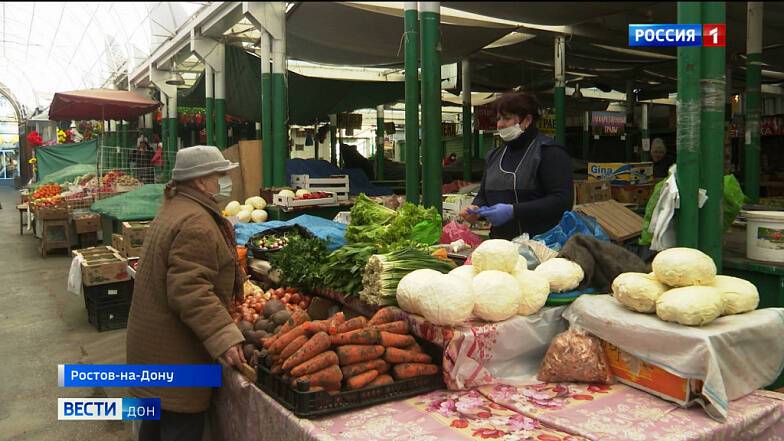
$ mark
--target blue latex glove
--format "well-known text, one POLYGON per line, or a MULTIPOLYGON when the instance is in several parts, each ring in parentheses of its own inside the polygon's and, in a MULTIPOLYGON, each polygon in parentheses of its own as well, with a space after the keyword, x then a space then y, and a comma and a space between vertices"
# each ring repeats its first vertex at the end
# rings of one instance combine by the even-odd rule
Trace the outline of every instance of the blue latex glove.
POLYGON ((476 214, 486 219, 494 226, 501 226, 513 219, 514 213, 513 206, 510 204, 496 204, 488 207, 482 207, 476 210, 476 214))

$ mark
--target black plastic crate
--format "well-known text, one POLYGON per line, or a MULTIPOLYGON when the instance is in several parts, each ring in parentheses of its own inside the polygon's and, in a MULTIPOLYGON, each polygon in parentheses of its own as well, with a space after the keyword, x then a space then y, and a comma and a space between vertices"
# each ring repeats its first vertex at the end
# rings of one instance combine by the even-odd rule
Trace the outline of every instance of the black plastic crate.
MULTIPOLYGON (((297 416, 303 418, 314 418, 350 410, 402 399, 445 388, 445 383, 441 372, 435 375, 396 381, 390 384, 386 385, 349 391, 343 391, 331 394, 325 391, 313 392, 301 392, 277 375, 273 375, 268 368, 260 363, 257 369, 257 386, 297 416)), ((438 365, 443 357, 441 348, 431 343, 417 340, 423 350, 433 357, 433 362, 438 365)))
POLYGON ((126 280, 128 281, 116 282, 107 284, 92 286, 83 286, 83 289, 85 301, 85 306, 87 306, 87 301, 90 300, 98 303, 106 301, 110 301, 115 302, 120 300, 129 302, 131 298, 133 290, 133 280, 126 280))
POLYGON ((131 304, 130 300, 101 301, 97 302, 87 299, 87 304, 88 322, 94 326, 100 332, 126 328, 131 304))

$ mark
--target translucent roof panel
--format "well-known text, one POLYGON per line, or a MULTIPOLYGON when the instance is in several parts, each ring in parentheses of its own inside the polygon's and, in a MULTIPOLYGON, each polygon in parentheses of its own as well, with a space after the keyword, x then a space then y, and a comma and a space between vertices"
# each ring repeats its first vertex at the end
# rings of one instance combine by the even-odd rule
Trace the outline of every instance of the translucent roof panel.
POLYGON ((127 72, 129 60, 150 54, 160 43, 171 37, 205 2, 1 2, 0 10, 0 82, 8 87, 29 114, 35 107, 46 108, 55 92, 97 87, 110 87, 110 79, 118 74, 127 72))

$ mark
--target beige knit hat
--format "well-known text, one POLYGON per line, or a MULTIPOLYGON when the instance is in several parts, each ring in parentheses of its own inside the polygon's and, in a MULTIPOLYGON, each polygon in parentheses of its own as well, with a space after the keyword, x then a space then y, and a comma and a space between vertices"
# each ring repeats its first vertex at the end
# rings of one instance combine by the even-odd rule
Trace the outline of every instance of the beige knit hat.
POLYGON ((239 165, 224 158, 220 150, 214 146, 197 145, 179 150, 176 155, 175 165, 172 171, 172 179, 175 181, 184 181, 220 172, 226 172, 235 168, 239 165))

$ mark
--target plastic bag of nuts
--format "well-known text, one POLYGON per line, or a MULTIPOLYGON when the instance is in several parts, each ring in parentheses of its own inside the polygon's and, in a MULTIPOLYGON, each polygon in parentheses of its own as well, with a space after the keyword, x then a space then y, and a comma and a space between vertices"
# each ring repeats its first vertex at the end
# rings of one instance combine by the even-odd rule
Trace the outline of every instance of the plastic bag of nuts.
POLYGON ((550 383, 567 382, 576 382, 612 384, 613 378, 608 359, 598 338, 577 330, 570 329, 556 336, 552 341, 543 360, 538 376, 539 381, 550 383))

